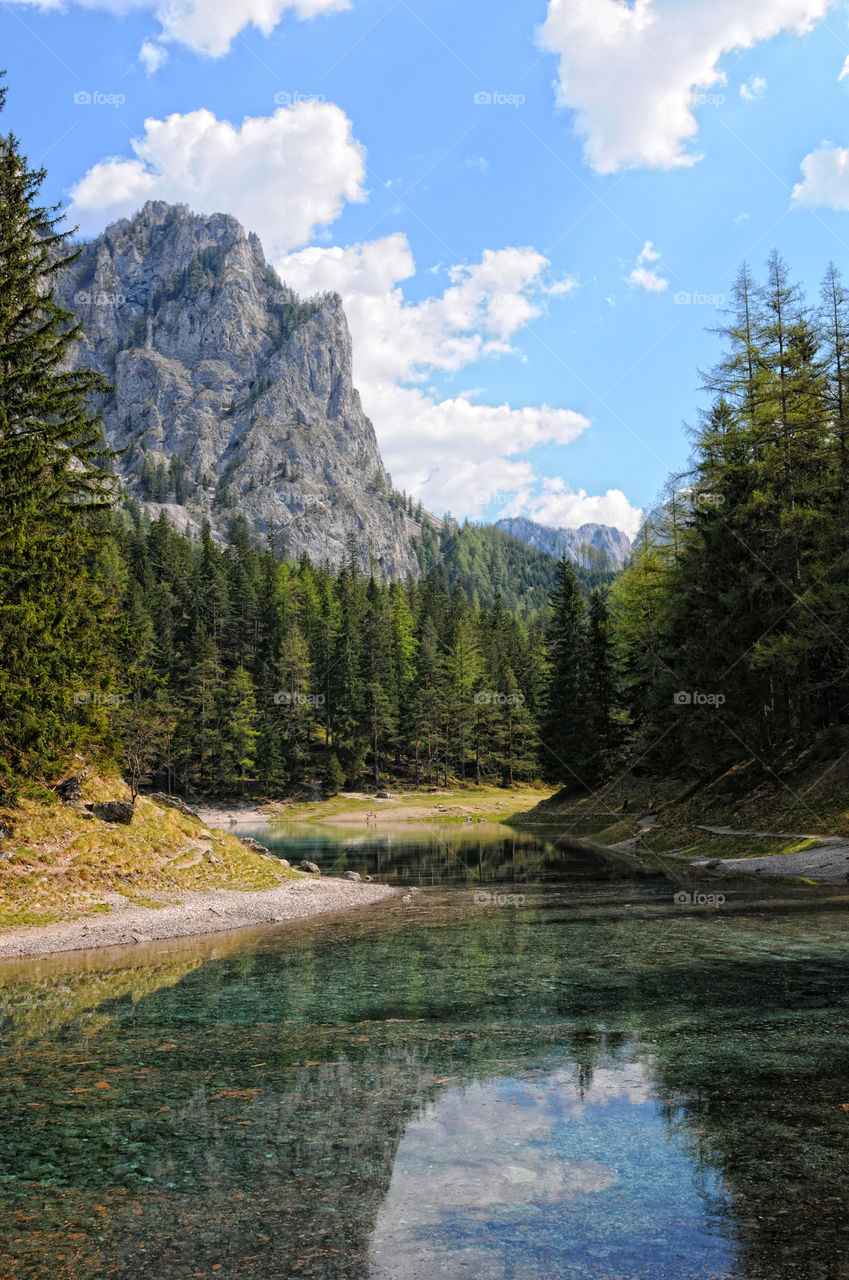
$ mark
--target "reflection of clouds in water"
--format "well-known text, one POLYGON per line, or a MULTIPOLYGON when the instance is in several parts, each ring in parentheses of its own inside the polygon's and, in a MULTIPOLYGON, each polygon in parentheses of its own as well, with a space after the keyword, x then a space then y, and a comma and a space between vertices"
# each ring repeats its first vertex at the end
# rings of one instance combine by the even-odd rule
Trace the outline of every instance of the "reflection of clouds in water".
POLYGON ((615 1168, 596 1159, 567 1160, 556 1148, 555 1127, 583 1119, 588 1108, 616 1100, 638 1107, 653 1097, 646 1063, 632 1062, 596 1068, 591 1085, 581 1092, 573 1070, 558 1070, 543 1075, 475 1084, 463 1089, 448 1089, 408 1125, 397 1154, 389 1191, 378 1216, 371 1247, 373 1280, 412 1280, 425 1274, 427 1268, 442 1276, 479 1274, 488 1278, 507 1274, 492 1247, 468 1241, 460 1248, 452 1242, 448 1224, 460 1217, 475 1236, 485 1231, 489 1220, 520 1211, 525 1215, 605 1192, 619 1181, 615 1168), (448 1232, 443 1238, 437 1233, 440 1226, 448 1232))

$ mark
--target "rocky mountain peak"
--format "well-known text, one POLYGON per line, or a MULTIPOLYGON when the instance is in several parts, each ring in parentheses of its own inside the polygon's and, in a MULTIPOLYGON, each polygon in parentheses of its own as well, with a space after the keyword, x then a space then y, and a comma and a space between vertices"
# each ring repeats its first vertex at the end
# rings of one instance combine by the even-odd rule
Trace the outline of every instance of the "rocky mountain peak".
POLYGON ((292 554, 339 565, 353 534, 365 562, 369 556, 390 576, 419 572, 410 537, 418 531, 384 468, 373 429, 353 385, 351 339, 341 299, 335 293, 304 300, 288 289, 267 263, 259 239, 228 214, 195 215, 185 206, 149 201, 134 217, 116 222, 87 244, 60 284, 60 300, 84 320, 85 336, 72 355, 73 363, 100 369, 116 388, 103 410, 109 444, 124 452, 117 466, 128 490, 155 513, 164 505, 178 526, 197 527, 206 517, 220 536, 236 513, 244 516, 258 534, 278 533, 292 554))

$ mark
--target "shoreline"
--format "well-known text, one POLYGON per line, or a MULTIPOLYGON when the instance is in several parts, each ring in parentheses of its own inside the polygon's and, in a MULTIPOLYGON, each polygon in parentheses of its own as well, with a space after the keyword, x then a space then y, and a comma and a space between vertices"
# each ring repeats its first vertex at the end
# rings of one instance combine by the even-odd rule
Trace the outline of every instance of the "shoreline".
POLYGON ((351 882, 333 878, 306 878, 263 890, 240 890, 222 889, 184 892, 180 901, 157 908, 136 905, 126 900, 115 902, 109 913, 84 916, 75 920, 15 928, 0 933, 0 960, 40 957, 59 953, 135 945, 167 939, 193 937, 293 921, 370 906, 401 893, 396 886, 351 882))

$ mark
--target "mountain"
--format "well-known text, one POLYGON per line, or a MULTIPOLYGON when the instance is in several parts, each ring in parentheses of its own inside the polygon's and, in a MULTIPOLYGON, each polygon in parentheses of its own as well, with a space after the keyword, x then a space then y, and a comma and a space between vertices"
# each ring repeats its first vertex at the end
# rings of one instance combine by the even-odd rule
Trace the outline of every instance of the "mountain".
MULTIPOLYGON (((437 531, 426 518, 417 549, 423 572, 428 575, 435 571, 441 574, 449 591, 458 586, 465 595, 485 607, 490 607, 498 598, 509 613, 532 615, 546 606, 556 579, 558 561, 549 553, 535 548, 519 538, 494 525, 460 524, 447 518, 437 531)), ((614 575, 608 570, 577 566, 577 576, 587 594, 597 587, 609 585, 614 575)))
POLYGON ((500 519, 495 527, 511 534, 534 548, 560 558, 564 553, 571 560, 582 567, 596 570, 621 569, 629 558, 631 551, 631 542, 622 531, 608 526, 596 524, 586 524, 576 529, 553 528, 522 517, 500 519))
POLYGON ((73 350, 71 365, 94 367, 116 387, 103 409, 108 442, 123 453, 115 465, 126 489, 155 515, 164 507, 178 528, 197 528, 206 517, 220 538, 238 513, 262 536, 272 530, 290 553, 339 566, 354 535, 364 563, 371 555, 385 574, 397 578, 420 570, 410 539, 421 532, 420 523, 409 516, 382 463, 374 431, 353 385, 351 340, 340 298, 335 293, 303 301, 283 285, 265 259, 260 240, 228 215, 198 216, 184 207, 151 201, 134 217, 114 223, 82 250, 57 287, 57 299, 84 320, 85 337, 73 350))

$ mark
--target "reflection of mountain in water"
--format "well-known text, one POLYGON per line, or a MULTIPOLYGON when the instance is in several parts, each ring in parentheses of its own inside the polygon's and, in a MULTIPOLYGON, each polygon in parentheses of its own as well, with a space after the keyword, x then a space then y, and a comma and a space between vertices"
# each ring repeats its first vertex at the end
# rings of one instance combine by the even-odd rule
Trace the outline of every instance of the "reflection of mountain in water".
POLYGON ((525 908, 476 908, 472 892, 425 894, 340 921, 314 921, 186 971, 176 984, 153 991, 143 965, 134 979, 142 998, 129 995, 127 964, 90 1035, 70 1025, 42 1041, 5 1042, 0 1057, 0 1260, 13 1279, 58 1274, 74 1235, 74 1280, 100 1274, 168 1280, 213 1273, 253 1280, 298 1274, 333 1280, 393 1277, 388 1242, 396 1232, 398 1279, 428 1274, 409 1266, 427 1240, 447 1266, 488 1240, 477 1275, 555 1275, 567 1248, 569 1275, 649 1275, 678 1280, 727 1274, 773 1280, 841 1277, 846 1244, 845 1085, 847 1062, 843 919, 822 901, 802 898, 783 909, 742 902, 726 915, 678 911, 666 890, 579 882, 567 891, 528 892, 525 908), (527 1192, 532 1183, 542 1192, 540 1216, 527 1192), (481 1178, 488 1189, 485 1205, 474 1201, 481 1178))

